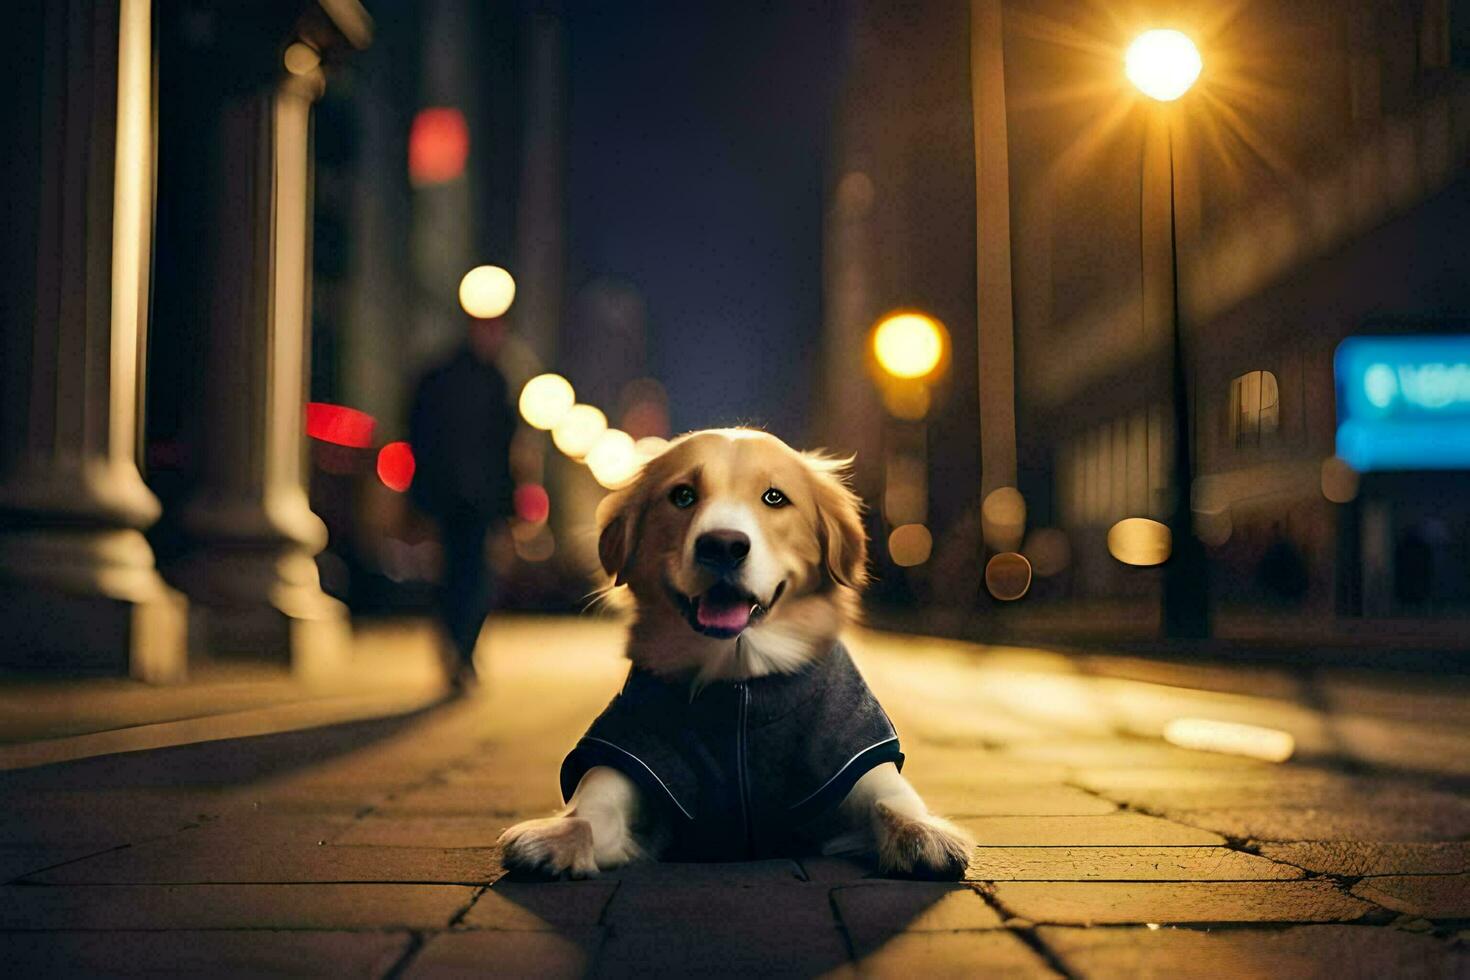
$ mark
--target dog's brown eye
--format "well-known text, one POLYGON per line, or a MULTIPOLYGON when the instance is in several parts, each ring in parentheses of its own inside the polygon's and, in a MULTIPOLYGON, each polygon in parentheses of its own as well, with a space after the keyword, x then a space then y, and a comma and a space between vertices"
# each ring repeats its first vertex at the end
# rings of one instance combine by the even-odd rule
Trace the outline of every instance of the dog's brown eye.
POLYGON ((682 484, 675 487, 670 494, 670 501, 678 508, 685 509, 693 505, 697 501, 697 496, 693 487, 686 484, 682 484))
POLYGON ((762 499, 765 504, 772 507, 780 507, 785 505, 789 502, 782 492, 775 488, 769 488, 763 494, 762 499))

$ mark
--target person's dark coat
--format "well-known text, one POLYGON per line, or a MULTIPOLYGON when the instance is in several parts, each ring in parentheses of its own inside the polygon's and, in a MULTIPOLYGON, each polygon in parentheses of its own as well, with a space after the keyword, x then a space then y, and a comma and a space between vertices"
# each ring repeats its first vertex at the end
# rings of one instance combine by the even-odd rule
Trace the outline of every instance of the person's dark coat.
POLYGON ((430 371, 418 384, 410 415, 410 441, 415 457, 416 470, 410 491, 415 504, 426 513, 439 518, 476 515, 487 519, 509 515, 511 509, 512 479, 509 466, 510 442, 516 427, 515 413, 508 402, 506 381, 495 365, 483 361, 464 346, 445 364, 430 371))
POLYGON ((632 779, 666 814, 674 834, 668 858, 690 860, 737 860, 794 853, 803 845, 801 830, 837 808, 863 774, 885 762, 903 764, 898 735, 840 643, 798 673, 710 684, 691 697, 689 681, 666 681, 634 666, 624 686, 567 757, 561 771, 561 791, 568 800, 588 768, 608 765, 632 779))

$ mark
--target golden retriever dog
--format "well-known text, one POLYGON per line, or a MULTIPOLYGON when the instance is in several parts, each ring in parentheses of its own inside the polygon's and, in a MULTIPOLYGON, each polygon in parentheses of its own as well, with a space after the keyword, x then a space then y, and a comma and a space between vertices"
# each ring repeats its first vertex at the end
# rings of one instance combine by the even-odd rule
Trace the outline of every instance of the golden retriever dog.
POLYGON ((866 544, 858 499, 843 480, 845 462, 794 450, 770 434, 745 428, 698 431, 677 439, 626 487, 607 496, 599 510, 599 556, 616 590, 626 590, 633 613, 627 652, 632 664, 625 686, 564 761, 560 777, 566 806, 554 816, 518 823, 501 836, 504 866, 515 871, 584 878, 638 859, 737 860, 815 852, 867 856, 884 874, 943 879, 962 877, 974 844, 961 829, 932 814, 902 775, 898 736, 838 640, 866 578, 866 544))

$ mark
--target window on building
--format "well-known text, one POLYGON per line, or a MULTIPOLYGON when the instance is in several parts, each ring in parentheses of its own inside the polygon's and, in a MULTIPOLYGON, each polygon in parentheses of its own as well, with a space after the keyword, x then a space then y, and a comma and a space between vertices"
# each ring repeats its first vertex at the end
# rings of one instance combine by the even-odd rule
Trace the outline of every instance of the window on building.
POLYGON ((1258 370, 1248 372, 1233 379, 1231 383, 1230 412, 1230 440, 1236 448, 1258 447, 1278 431, 1280 421, 1278 381, 1272 372, 1258 370))

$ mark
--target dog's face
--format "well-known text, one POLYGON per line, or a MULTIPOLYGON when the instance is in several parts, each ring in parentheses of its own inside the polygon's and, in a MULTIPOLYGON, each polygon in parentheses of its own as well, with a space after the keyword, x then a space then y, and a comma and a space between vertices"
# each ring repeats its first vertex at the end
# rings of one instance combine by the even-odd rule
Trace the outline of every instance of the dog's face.
MULTIPOLYGON (((609 496, 600 509, 599 553, 604 568, 633 593, 639 625, 666 643, 674 639, 673 624, 682 624, 687 636, 727 642, 737 637, 780 639, 797 627, 811 627, 814 602, 825 603, 839 620, 846 598, 864 582, 866 553, 858 500, 839 478, 840 465, 819 456, 798 453, 773 436, 758 431, 737 429, 700 431, 680 439, 647 465, 632 486, 609 496)), ((700 644, 683 643, 682 650, 701 650, 700 644)))

